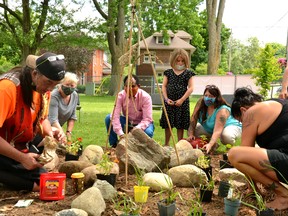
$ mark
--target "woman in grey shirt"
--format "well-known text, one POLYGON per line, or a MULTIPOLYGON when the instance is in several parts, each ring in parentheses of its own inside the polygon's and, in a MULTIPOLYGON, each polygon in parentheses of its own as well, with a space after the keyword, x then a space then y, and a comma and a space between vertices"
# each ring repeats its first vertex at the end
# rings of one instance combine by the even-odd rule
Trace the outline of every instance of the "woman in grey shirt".
POLYGON ((65 76, 60 85, 56 86, 58 87, 52 91, 51 95, 51 99, 49 109, 49 120, 52 126, 57 128, 63 131, 62 127, 67 121, 66 137, 67 135, 68 140, 71 139, 71 136, 75 121, 77 120, 76 111, 78 100, 78 95, 76 91, 77 84, 79 80, 76 74, 70 72, 66 72, 65 76))

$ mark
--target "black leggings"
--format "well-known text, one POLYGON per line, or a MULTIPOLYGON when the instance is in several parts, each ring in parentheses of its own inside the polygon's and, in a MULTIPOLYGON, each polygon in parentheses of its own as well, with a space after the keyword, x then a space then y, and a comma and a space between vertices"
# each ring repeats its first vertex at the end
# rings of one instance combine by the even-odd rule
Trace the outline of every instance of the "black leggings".
POLYGON ((40 181, 40 174, 45 172, 47 171, 43 168, 37 168, 33 170, 28 170, 23 167, 23 165, 16 161, 2 155, 0 155, 0 182, 9 187, 13 189, 20 190, 25 190, 32 191, 34 184, 35 183, 39 185, 40 181))

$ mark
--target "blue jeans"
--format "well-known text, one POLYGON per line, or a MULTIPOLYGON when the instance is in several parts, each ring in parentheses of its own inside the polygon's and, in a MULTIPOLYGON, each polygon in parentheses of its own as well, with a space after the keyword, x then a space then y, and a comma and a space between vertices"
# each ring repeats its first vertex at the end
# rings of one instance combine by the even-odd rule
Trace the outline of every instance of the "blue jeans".
MULTIPOLYGON (((113 127, 112 125, 111 128, 109 139, 109 142, 110 146, 113 146, 117 145, 118 137, 117 139, 117 134, 114 132, 113 127)), ((154 134, 155 127, 153 121, 152 123, 148 125, 148 126, 144 131, 148 136, 152 138, 154 134)), ((120 123, 123 130, 124 131, 125 131, 126 117, 122 116, 120 116, 120 123)), ((107 131, 108 131, 110 123, 110 114, 108 114, 105 119, 105 123, 107 131)))

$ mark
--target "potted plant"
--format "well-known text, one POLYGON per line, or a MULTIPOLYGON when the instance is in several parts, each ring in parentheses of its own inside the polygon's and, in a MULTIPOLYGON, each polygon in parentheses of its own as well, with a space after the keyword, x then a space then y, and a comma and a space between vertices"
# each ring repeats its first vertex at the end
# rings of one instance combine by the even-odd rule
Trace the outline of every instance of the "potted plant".
POLYGON ((240 190, 239 192, 235 186, 234 188, 231 184, 231 186, 228 193, 227 197, 224 198, 224 211, 226 215, 232 216, 236 216, 238 214, 238 210, 241 204, 241 195, 240 190))
POLYGON ((99 163, 100 164, 96 164, 96 167, 99 172, 97 175, 97 179, 101 180, 105 180, 113 186, 115 185, 116 179, 116 174, 110 172, 113 167, 113 162, 110 161, 109 153, 107 152, 103 154, 101 159, 99 163))
POLYGON ((206 213, 205 213, 201 204, 198 200, 191 200, 189 206, 190 206, 188 214, 188 216, 206 216, 206 213))
POLYGON ((253 191, 254 195, 253 194, 254 199, 255 197, 256 205, 248 204, 250 203, 244 202, 242 201, 243 204, 250 207, 255 209, 256 211, 257 216, 273 216, 274 214, 274 210, 270 208, 266 207, 266 202, 263 197, 258 191, 254 181, 252 179, 245 176, 250 186, 253 191))
POLYGON ((208 179, 211 179, 212 177, 212 173, 211 160, 210 156, 202 155, 201 156, 200 155, 195 163, 195 165, 203 170, 206 174, 208 179))
POLYGON ((230 189, 231 185, 229 181, 225 180, 221 180, 219 184, 218 192, 218 196, 223 197, 227 197, 229 189, 230 189))
POLYGON ((138 185, 134 186, 134 196, 135 202, 143 203, 147 202, 149 187, 150 186, 146 186, 143 179, 144 171, 138 168, 139 167, 134 167, 135 172, 137 180, 137 184, 138 185))
POLYGON ((211 202, 213 193, 213 190, 215 186, 215 182, 214 182, 213 178, 211 178, 207 181, 205 181, 205 183, 200 185, 200 197, 202 202, 211 202))
POLYGON ((66 145, 65 148, 66 148, 65 161, 74 160, 78 160, 80 155, 82 154, 82 138, 80 137, 75 140, 76 141, 70 140, 68 140, 66 145))
POLYGON ((168 188, 169 189, 160 191, 161 195, 162 193, 166 193, 167 195, 165 199, 161 199, 157 204, 160 216, 173 216, 175 215, 176 205, 176 199, 178 195, 181 199, 181 197, 180 193, 176 191, 174 187, 171 179, 165 177, 165 179, 168 185, 168 188))

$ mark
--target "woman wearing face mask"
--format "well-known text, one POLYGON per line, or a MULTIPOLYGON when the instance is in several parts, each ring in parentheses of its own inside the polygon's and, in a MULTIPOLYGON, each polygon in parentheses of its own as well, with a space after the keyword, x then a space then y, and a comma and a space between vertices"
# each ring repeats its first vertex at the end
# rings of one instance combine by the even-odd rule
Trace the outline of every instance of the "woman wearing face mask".
POLYGON ((231 116, 231 109, 229 105, 222 96, 219 88, 214 85, 207 85, 204 91, 204 95, 198 101, 194 109, 194 111, 191 117, 189 130, 188 131, 188 142, 196 138, 194 137, 200 137, 201 135, 205 135, 211 141, 202 147, 209 153, 215 146, 217 142, 218 138, 220 138, 223 144, 234 144, 237 138, 240 138, 241 134, 242 126, 240 122, 231 116))
MULTIPOLYGON (((189 126, 190 112, 189 97, 192 93, 193 89, 193 77, 195 73, 189 70, 190 63, 188 54, 185 50, 181 49, 177 49, 172 52, 170 59, 170 64, 172 68, 165 71, 164 72, 162 91, 165 102, 165 107, 168 115, 169 121, 171 128, 177 128, 177 133, 178 141, 182 139, 184 134, 184 130, 187 130, 189 126)), ((160 125, 165 131, 165 145, 169 147, 169 142, 171 134, 166 117, 163 111, 160 121, 160 125)))
POLYGON ((76 74, 70 72, 66 72, 64 79, 58 87, 52 91, 50 104, 49 109, 49 120, 51 125, 63 131, 62 127, 67 121, 67 125, 66 134, 67 138, 70 140, 74 124, 77 119, 76 113, 76 109, 78 101, 78 95, 76 91, 77 84, 79 80, 76 74))

